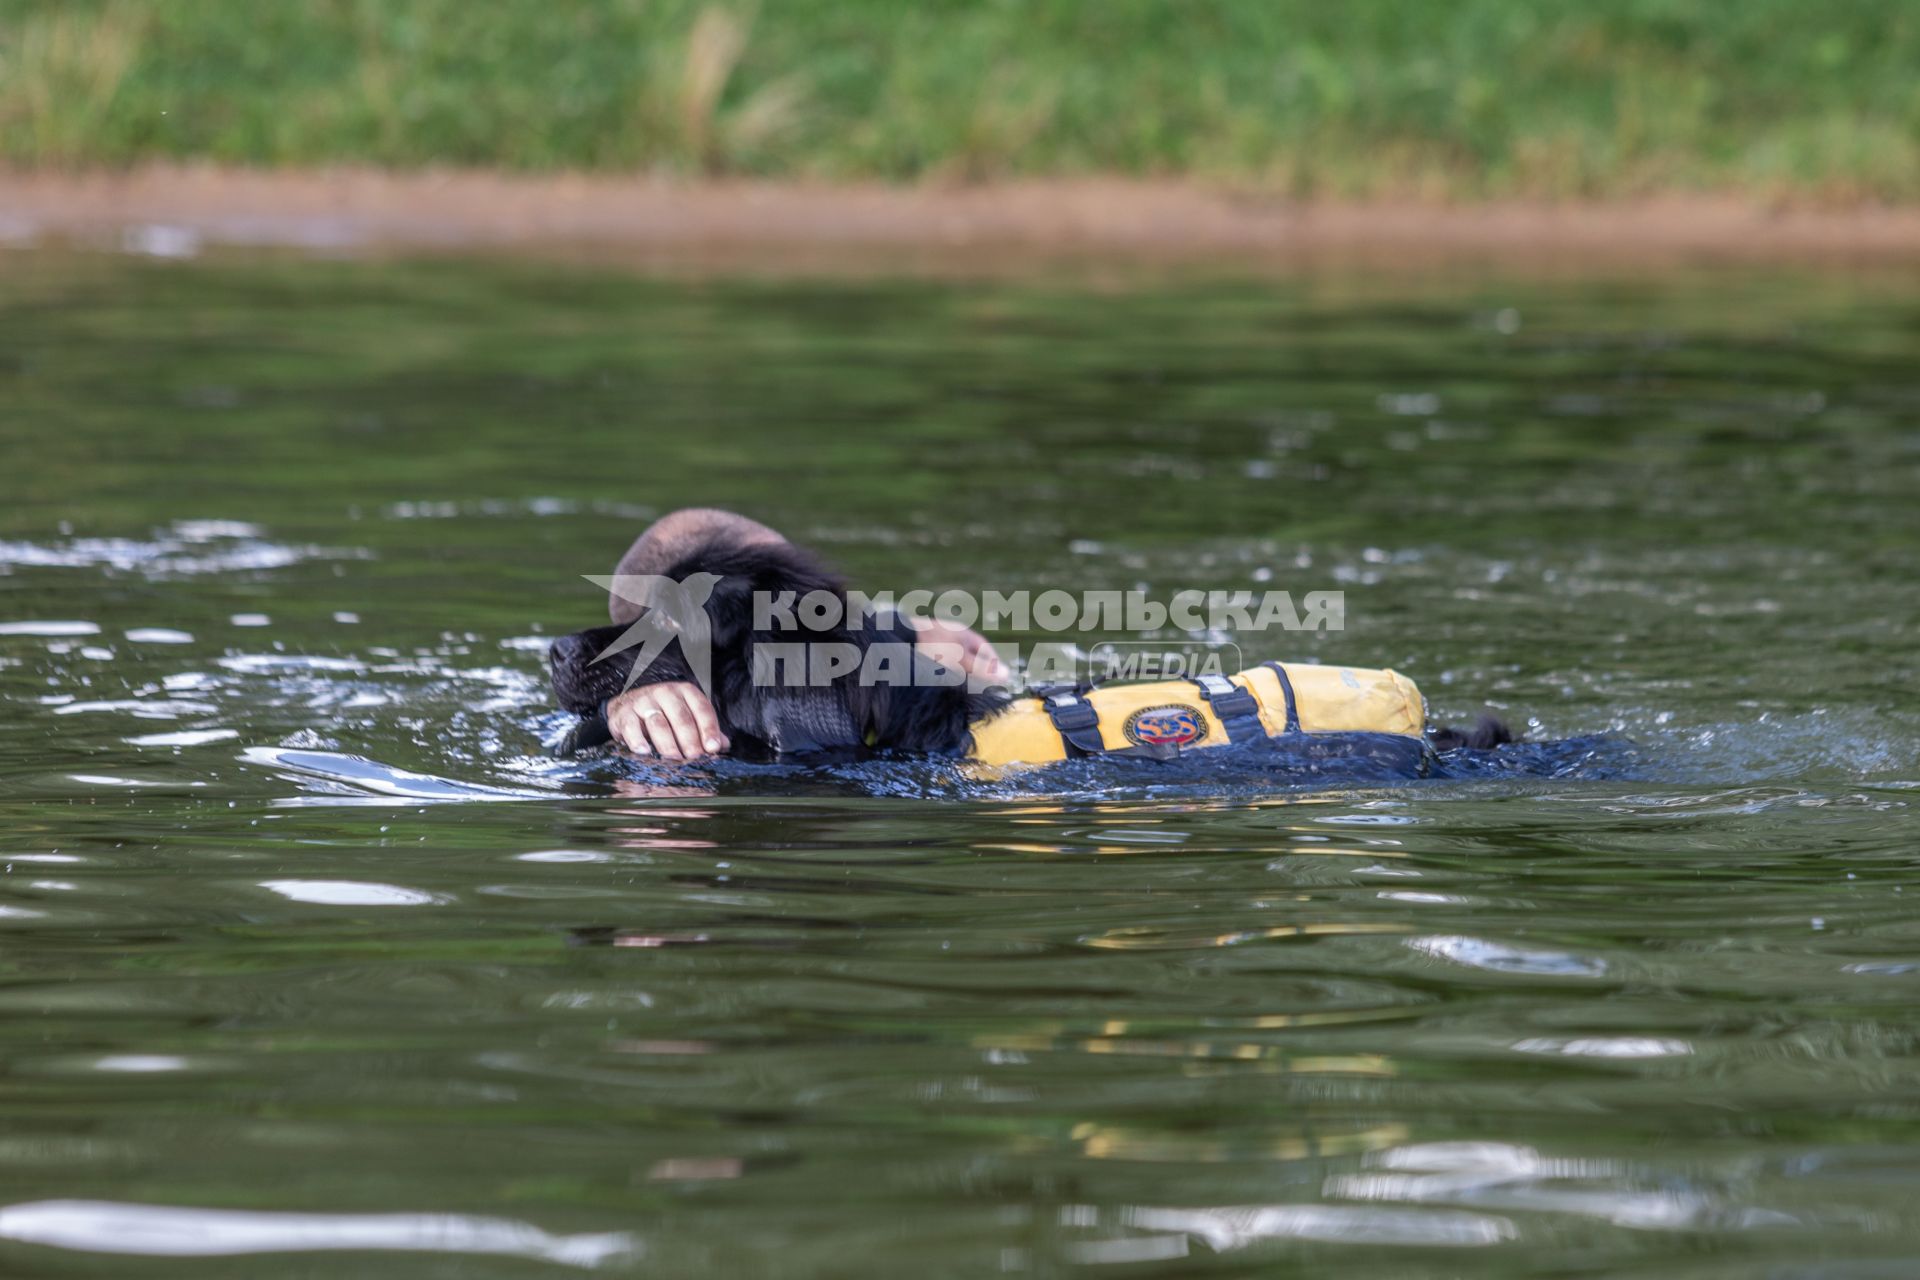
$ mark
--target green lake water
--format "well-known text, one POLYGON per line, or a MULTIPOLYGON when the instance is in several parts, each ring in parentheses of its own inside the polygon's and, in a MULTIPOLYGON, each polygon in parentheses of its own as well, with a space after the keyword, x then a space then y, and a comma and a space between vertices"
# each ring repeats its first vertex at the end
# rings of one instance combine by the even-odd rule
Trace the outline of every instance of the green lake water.
POLYGON ((1920 717, 1914 645, 1920 614, 1920 293, 1882 274, 1690 273, 1618 281, 1473 275, 752 282, 661 278, 570 264, 33 256, 9 253, 0 290, 0 1273, 37 1276, 986 1275, 1906 1277, 1920 1272, 1920 717), (1539 738, 1611 735, 1615 754, 1559 775, 1386 785, 1120 767, 986 783, 931 763, 659 768, 548 758, 547 639, 604 619, 591 585, 650 516, 690 503, 732 506, 782 528, 875 588, 1345 590, 1344 631, 1236 637, 1247 655, 1402 669, 1453 722, 1492 707, 1539 738))

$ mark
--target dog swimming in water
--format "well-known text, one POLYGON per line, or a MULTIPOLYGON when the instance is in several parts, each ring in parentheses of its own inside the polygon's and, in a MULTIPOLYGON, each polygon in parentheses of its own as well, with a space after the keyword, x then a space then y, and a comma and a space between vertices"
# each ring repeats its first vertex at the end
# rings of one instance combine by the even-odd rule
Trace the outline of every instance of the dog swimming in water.
POLYGON ((1489 751, 1515 740, 1503 722, 1487 716, 1471 731, 1427 724, 1422 696, 1412 682, 1395 672, 1270 661, 1237 674, 1131 684, 1066 685, 1015 693, 992 645, 966 627, 849 608, 847 583, 816 557, 761 524, 727 512, 693 509, 663 517, 635 542, 609 582, 644 581, 666 594, 610 597, 612 623, 561 637, 548 650, 556 701, 582 719, 561 748, 569 752, 609 742, 670 760, 726 752, 754 759, 883 751, 966 759, 989 765, 1034 765, 1097 756, 1163 760, 1215 746, 1274 746, 1318 760, 1363 756, 1417 776, 1434 753, 1466 748, 1489 751), (840 602, 817 616, 765 609, 763 601, 808 599, 840 602), (828 651, 846 656, 824 674, 798 659, 785 668, 769 658, 828 651))

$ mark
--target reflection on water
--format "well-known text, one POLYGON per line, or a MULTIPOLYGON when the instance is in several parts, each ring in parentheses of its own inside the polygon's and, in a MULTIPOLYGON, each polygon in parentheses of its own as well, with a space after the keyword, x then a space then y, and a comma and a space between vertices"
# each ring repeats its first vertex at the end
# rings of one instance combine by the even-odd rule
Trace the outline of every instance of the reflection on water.
POLYGON ((313 1274, 315 1250, 350 1250, 355 1274, 875 1275, 1178 1271, 1524 1275, 1573 1259, 1592 1272, 1741 1277, 1766 1267, 1896 1275, 1911 1269, 1919 941, 1909 909, 1920 714, 1905 693, 1920 599, 1909 571, 1920 466, 1911 294, 1896 281, 1701 276, 1652 284, 1467 280, 977 286, 664 283, 512 265, 28 259, 12 261, 0 331, 9 467, 0 488, 0 808, 4 813, 0 1270, 44 1274, 313 1274), (1401 667, 1456 721, 1489 706, 1571 747, 1454 764, 1433 780, 1292 774, 1224 753, 1172 769, 1078 765, 995 779, 936 762, 657 767, 550 758, 543 647, 601 612, 586 585, 651 513, 694 500, 734 504, 820 545, 864 582, 1005 589, 1346 589, 1348 631, 1259 640, 1248 654, 1401 667))
POLYGON ((0 1207, 0 1238, 72 1249, 155 1256, 192 1257, 314 1251, 413 1251, 446 1254, 496 1254, 589 1268, 621 1255, 639 1256, 638 1242, 624 1233, 557 1238, 524 1223, 453 1215, 403 1214, 313 1214, 219 1210, 79 1201, 44 1201, 0 1207))

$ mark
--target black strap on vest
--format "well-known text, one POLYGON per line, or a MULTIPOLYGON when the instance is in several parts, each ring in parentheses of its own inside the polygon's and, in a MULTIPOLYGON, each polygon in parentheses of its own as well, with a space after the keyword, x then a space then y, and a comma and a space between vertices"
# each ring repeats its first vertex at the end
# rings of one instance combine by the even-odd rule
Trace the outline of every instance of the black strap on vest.
POLYGON ((1181 750, 1177 743, 1139 744, 1115 748, 1107 747, 1099 728, 1098 712, 1085 697, 1085 688, 1069 690, 1062 688, 1043 693, 1043 704, 1057 732, 1061 734, 1068 758, 1082 758, 1096 755, 1143 758, 1162 761, 1175 758, 1181 750))
POLYGON ((1267 736, 1259 717, 1259 702, 1253 694, 1219 674, 1189 677, 1225 730, 1230 743, 1241 743, 1263 739, 1267 736))
POLYGON ((1043 704, 1055 728, 1061 735, 1070 757, 1101 754, 1105 748, 1099 729, 1098 713, 1080 692, 1056 691, 1045 695, 1043 704))
POLYGON ((1269 661, 1262 664, 1274 672, 1278 680, 1284 697, 1286 710, 1285 723, 1285 733, 1297 733, 1302 731, 1295 693, 1288 676, 1280 662, 1269 661))

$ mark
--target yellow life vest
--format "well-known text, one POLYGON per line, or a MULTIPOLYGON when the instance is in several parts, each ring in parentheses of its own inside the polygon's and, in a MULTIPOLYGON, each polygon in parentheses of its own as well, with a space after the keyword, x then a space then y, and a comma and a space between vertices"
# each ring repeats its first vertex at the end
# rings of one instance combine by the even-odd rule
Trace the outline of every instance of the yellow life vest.
POLYGON ((1229 677, 1215 676, 1102 686, 1090 690, 1023 697, 972 727, 972 760, 986 765, 1042 764, 1090 754, 1119 752, 1167 757, 1182 751, 1286 734, 1371 733, 1420 738, 1425 729, 1424 699, 1413 682, 1395 671, 1270 662, 1229 677))

